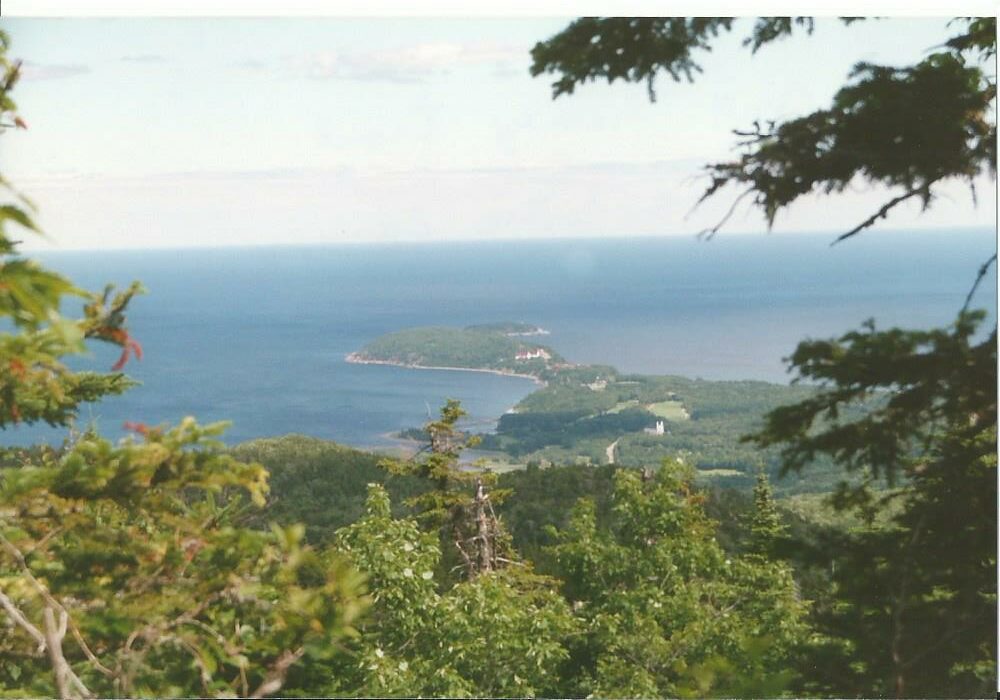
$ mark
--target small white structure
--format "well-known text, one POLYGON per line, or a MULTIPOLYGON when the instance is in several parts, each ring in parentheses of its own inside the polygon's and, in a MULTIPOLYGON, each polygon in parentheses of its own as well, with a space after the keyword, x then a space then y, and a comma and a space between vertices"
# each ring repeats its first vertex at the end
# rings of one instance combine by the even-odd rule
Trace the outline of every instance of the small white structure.
POLYGON ((550 359, 550 354, 541 348, 533 350, 518 350, 515 356, 515 360, 522 361, 536 359, 550 359))
POLYGON ((644 432, 649 435, 663 436, 665 433, 665 422, 662 420, 658 420, 655 425, 655 428, 648 428, 644 429, 644 432))

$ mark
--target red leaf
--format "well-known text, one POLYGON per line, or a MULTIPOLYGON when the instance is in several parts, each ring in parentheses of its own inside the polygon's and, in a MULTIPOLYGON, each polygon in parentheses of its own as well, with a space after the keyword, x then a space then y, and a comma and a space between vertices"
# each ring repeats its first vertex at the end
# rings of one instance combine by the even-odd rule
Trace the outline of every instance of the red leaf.
POLYGON ((111 371, 117 371, 123 368, 126 363, 127 363, 130 353, 129 347, 126 345, 123 350, 118 360, 111 366, 111 371))
POLYGON ((123 368, 133 353, 134 353, 136 360, 141 360, 143 353, 141 345, 130 336, 127 332, 122 329, 114 329, 108 334, 112 337, 114 341, 122 345, 122 352, 118 360, 111 368, 112 371, 117 371, 123 368))
POLYGON ((145 436, 149 433, 150 429, 146 424, 139 422, 125 421, 123 424, 123 429, 145 436))

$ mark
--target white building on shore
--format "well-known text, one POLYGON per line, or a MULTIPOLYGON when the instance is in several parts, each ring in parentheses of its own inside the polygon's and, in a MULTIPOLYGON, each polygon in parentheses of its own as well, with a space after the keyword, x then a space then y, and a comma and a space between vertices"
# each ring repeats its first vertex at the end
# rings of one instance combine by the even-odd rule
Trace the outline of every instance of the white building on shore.
POLYGON ((539 348, 532 350, 519 350, 515 355, 515 360, 520 361, 525 361, 535 359, 543 359, 547 360, 551 358, 551 355, 543 349, 539 348))

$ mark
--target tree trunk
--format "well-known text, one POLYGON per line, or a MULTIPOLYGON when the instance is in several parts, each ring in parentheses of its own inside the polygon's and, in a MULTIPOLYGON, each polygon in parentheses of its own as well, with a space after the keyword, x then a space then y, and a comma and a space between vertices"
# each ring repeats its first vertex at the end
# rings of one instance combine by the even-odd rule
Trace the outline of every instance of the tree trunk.
POLYGON ((493 542, 491 522, 487 512, 488 498, 481 480, 477 480, 474 507, 475 518, 477 526, 478 558, 479 573, 491 572, 494 567, 493 542))

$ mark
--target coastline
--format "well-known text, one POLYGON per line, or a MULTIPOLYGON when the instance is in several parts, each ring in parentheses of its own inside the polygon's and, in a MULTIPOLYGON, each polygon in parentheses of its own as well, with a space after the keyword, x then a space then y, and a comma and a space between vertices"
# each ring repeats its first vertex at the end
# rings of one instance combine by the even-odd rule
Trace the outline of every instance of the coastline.
POLYGON ((545 381, 534 375, 513 372, 508 370, 503 370, 480 368, 433 366, 422 365, 386 360, 365 359, 356 352, 350 352, 345 357, 345 362, 352 364, 368 364, 394 366, 409 369, 454 371, 488 373, 508 377, 526 378, 543 387, 548 385, 545 381))

